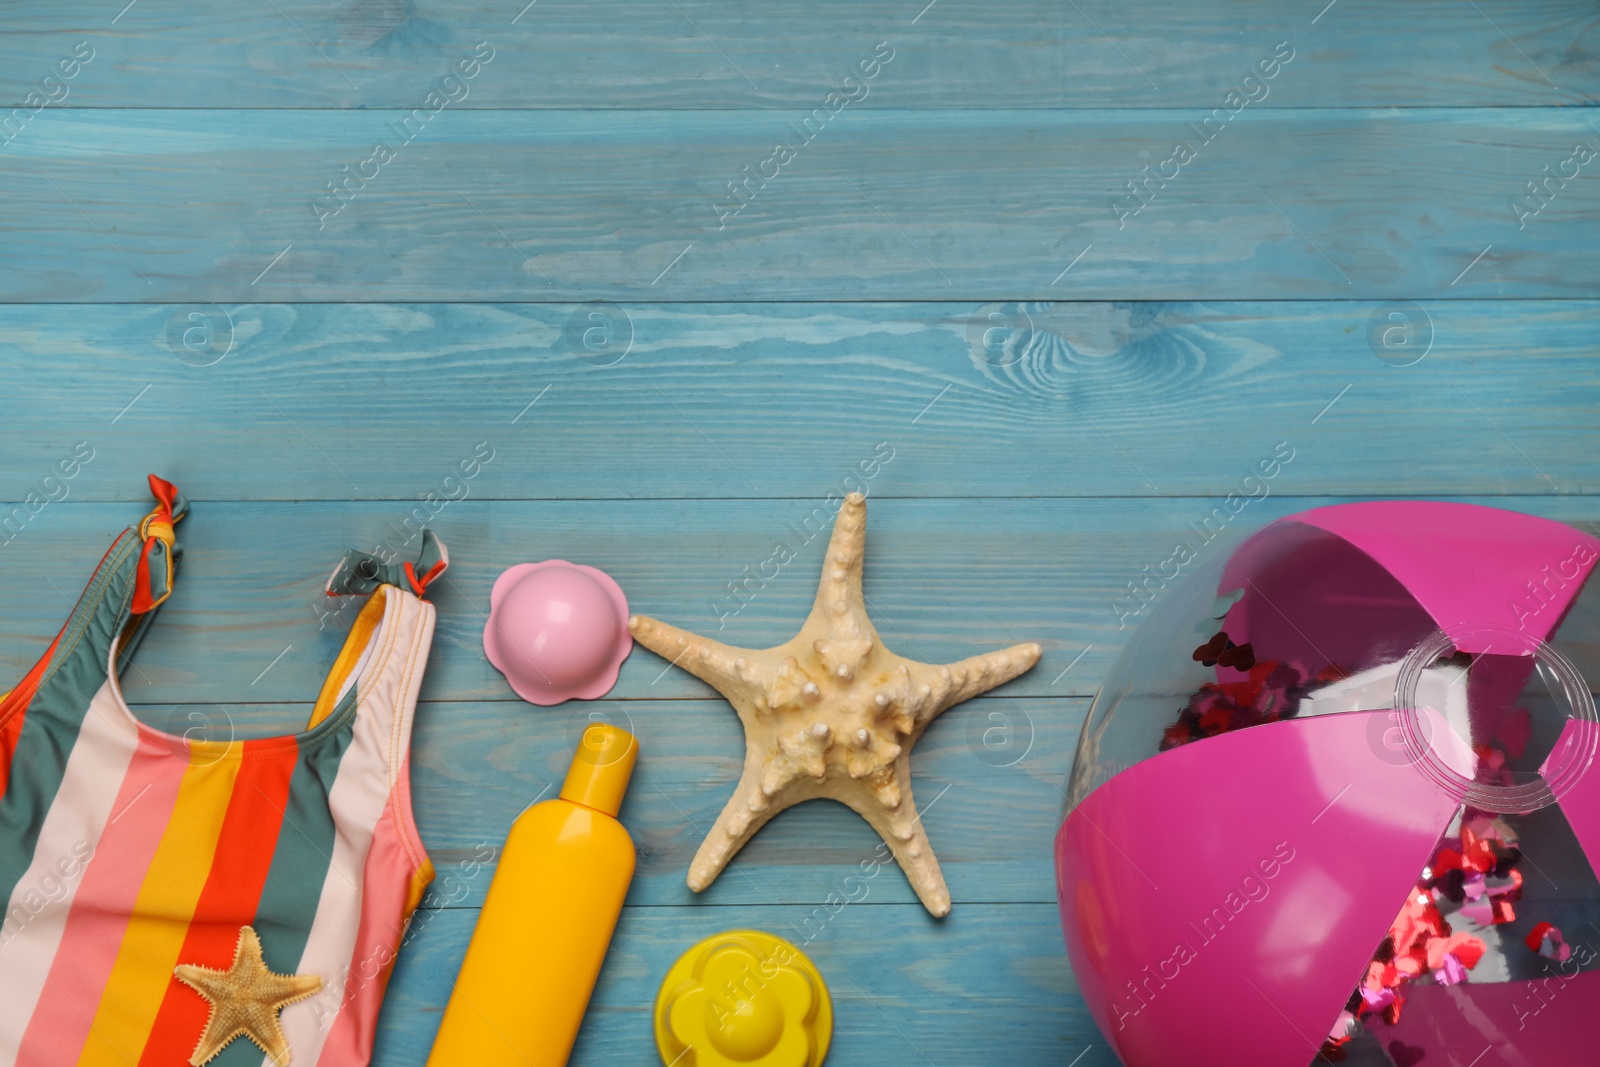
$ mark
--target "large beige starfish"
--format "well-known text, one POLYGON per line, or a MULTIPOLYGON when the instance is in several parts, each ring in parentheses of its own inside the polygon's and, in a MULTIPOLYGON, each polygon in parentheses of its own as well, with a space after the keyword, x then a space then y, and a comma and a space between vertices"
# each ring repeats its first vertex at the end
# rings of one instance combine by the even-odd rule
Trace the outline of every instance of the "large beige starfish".
POLYGON ((776 813, 810 798, 831 797, 860 813, 887 843, 926 908, 937 917, 948 913, 951 899, 911 795, 910 750, 931 721, 944 710, 1018 676, 1038 662, 1041 646, 1031 642, 940 667, 906 659, 886 649, 868 616, 861 588, 865 529, 865 499, 853 493, 840 506, 813 609, 794 639, 765 651, 731 647, 640 615, 628 620, 636 641, 712 685, 733 705, 746 731, 746 757, 740 783, 691 864, 686 883, 697 893, 709 886, 740 848, 776 813))
POLYGON ((189 1062, 194 1067, 207 1063, 235 1038, 243 1035, 262 1048, 274 1064, 289 1064, 291 1054, 278 1014, 283 1007, 312 995, 322 987, 318 976, 282 975, 270 971, 264 964, 259 937, 250 925, 241 928, 233 963, 227 971, 182 963, 175 968, 176 977, 199 992, 211 1005, 206 1027, 189 1062))

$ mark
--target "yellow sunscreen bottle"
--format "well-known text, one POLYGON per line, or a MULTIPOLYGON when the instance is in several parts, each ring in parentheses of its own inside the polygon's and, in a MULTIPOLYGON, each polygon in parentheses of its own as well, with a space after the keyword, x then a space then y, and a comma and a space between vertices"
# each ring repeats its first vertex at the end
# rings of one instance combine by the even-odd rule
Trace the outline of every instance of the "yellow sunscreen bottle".
POLYGON ((428 1062, 429 1067, 565 1067, 635 871, 634 842, 617 817, 636 760, 638 745, 632 734, 605 723, 586 728, 558 798, 528 807, 512 825, 428 1062))

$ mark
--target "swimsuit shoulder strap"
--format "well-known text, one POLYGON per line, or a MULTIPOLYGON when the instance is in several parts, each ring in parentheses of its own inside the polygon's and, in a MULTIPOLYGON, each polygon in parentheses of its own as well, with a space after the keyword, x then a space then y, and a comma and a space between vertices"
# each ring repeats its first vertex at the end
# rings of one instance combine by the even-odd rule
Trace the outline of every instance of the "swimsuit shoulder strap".
POLYGON ((110 652, 117 643, 119 663, 125 662, 148 627, 155 609, 171 595, 181 550, 174 527, 188 513, 188 503, 176 486, 152 474, 147 479, 157 505, 138 523, 119 534, 100 561, 67 620, 41 658, 23 680, 0 700, 0 763, 5 762, 6 737, 14 740, 31 709, 76 722, 80 720, 111 670, 110 652))
POLYGON ((418 559, 401 561, 354 549, 347 551, 324 585, 329 596, 371 594, 383 583, 409 590, 419 597, 424 596, 428 585, 445 571, 449 563, 448 550, 431 529, 423 528, 418 559))
POLYGON ((401 561, 355 550, 348 552, 325 584, 330 596, 369 594, 323 686, 306 728, 314 731, 336 712, 350 735, 339 773, 368 780, 370 794, 385 798, 399 848, 409 872, 424 885, 433 875, 410 808, 409 752, 414 716, 436 622, 435 606, 424 598, 428 585, 442 575, 449 562, 447 548, 426 528, 416 560, 401 561))
POLYGON ((315 704, 307 729, 314 728, 344 704, 346 696, 355 689, 356 713, 376 720, 377 726, 394 734, 391 763, 396 765, 408 746, 411 720, 434 628, 435 608, 425 597, 429 585, 443 574, 449 563, 448 550, 430 529, 424 529, 416 558, 408 560, 350 549, 326 580, 325 589, 329 596, 368 596, 368 600, 355 619, 315 704))

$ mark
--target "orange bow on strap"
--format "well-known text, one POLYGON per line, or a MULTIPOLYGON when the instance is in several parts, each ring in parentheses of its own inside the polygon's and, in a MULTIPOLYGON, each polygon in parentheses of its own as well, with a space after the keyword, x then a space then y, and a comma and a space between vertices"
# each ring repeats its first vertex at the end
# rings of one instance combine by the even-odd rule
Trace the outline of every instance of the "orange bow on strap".
POLYGON ((165 601, 172 593, 176 550, 175 525, 187 511, 187 506, 176 486, 150 473, 148 480, 151 491, 159 503, 138 525, 138 534, 144 541, 136 574, 134 592, 130 610, 135 614, 146 613, 165 601), (153 558, 158 568, 158 584, 152 582, 151 567, 153 558))

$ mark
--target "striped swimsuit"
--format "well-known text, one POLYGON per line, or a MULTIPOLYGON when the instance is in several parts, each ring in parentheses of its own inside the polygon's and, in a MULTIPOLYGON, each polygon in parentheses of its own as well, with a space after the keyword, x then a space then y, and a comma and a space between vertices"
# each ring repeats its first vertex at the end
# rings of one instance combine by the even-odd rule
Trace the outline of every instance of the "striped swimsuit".
MULTIPOLYGON (((278 974, 318 976, 321 990, 282 1009, 280 1024, 295 1066, 368 1064, 382 995, 407 922, 433 874, 409 810, 408 752, 413 713, 435 622, 435 609, 419 595, 445 565, 444 547, 425 530, 421 564, 396 565, 356 551, 348 554, 327 582, 329 594, 368 594, 302 733, 252 740, 174 736, 139 723, 123 699, 115 676, 171 589, 178 547, 172 528, 188 509, 175 487, 151 475, 157 508, 113 541, 66 624, 25 680, 0 698, 0 898, 8 904, 0 937, 0 1067, 173 1067, 190 1062, 208 1025, 209 1001, 173 974, 181 963, 227 971, 247 925, 257 931, 266 968, 278 974)), ((209 1062, 234 1067, 271 1064, 259 1045, 240 1035, 209 1062)))

